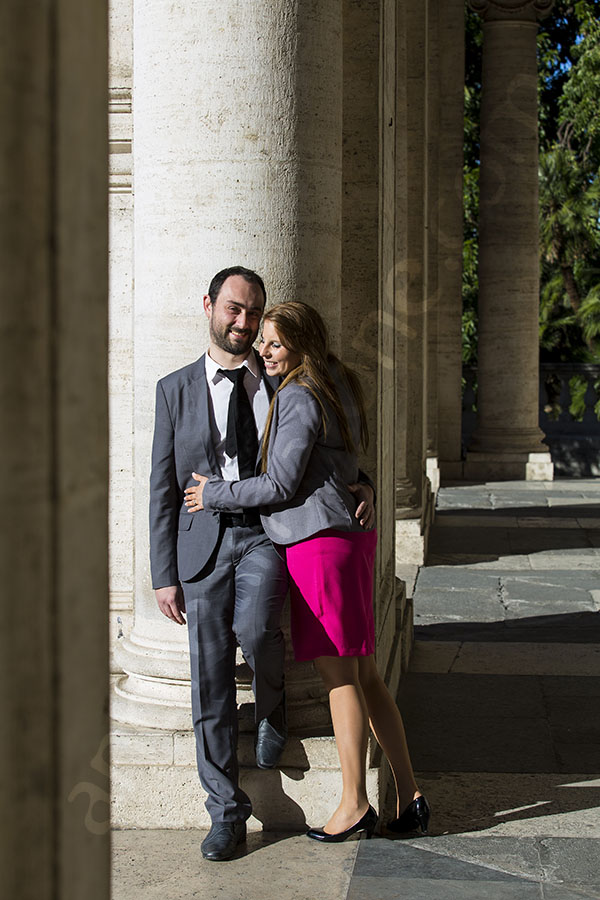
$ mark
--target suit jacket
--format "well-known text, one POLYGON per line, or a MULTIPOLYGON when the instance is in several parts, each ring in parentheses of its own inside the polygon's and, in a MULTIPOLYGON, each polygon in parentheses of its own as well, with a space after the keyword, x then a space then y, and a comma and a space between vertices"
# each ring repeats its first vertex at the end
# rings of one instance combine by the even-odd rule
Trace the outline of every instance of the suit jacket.
MULTIPOLYGON (((293 382, 277 394, 268 453, 267 472, 256 477, 236 482, 223 481, 220 477, 213 477, 204 485, 203 502, 206 510, 227 510, 243 507, 260 506, 263 528, 273 542, 285 545, 306 539, 317 532, 330 528, 352 531, 364 530, 355 516, 356 500, 346 485, 360 480, 370 484, 369 479, 359 472, 357 454, 346 450, 335 412, 325 404, 326 424, 324 429, 321 406, 309 389, 293 382)), ((331 371, 347 416, 355 446, 359 445, 360 423, 358 410, 350 389, 334 367, 331 371)))
MULTIPOLYGON (((202 570, 211 555, 219 537, 219 513, 205 510, 190 514, 184 503, 184 489, 195 484, 191 472, 220 474, 210 428, 210 399, 205 370, 205 354, 195 362, 162 378, 157 384, 155 425, 150 483, 150 557, 153 588, 177 585, 181 581, 191 580, 202 570)), ((279 381, 265 374, 261 358, 256 354, 259 367, 271 397, 279 381)))

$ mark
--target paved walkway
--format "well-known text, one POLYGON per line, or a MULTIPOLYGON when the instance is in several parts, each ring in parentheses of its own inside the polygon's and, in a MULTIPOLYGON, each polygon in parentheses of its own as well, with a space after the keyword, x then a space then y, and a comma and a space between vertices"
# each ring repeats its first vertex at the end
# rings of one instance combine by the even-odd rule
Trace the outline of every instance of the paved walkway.
POLYGON ((600 896, 600 481, 563 480, 552 483, 506 483, 442 488, 427 566, 404 573, 415 600, 416 645, 410 673, 404 680, 399 698, 419 779, 433 807, 431 836, 394 841, 379 838, 323 847, 298 834, 250 834, 245 852, 226 864, 205 863, 199 854, 201 831, 115 831, 113 900, 264 900, 534 900, 573 900, 600 896))

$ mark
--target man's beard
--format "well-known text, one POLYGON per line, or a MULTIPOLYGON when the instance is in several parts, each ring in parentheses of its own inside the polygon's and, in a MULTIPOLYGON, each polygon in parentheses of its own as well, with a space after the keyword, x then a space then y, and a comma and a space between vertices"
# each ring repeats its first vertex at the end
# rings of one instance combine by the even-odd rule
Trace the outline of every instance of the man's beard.
POLYGON ((210 336, 213 343, 220 349, 233 355, 246 355, 251 348, 254 340, 250 332, 244 335, 246 341, 240 342, 234 342, 230 340, 229 333, 231 329, 227 326, 219 329, 215 326, 211 319, 209 327, 210 336))

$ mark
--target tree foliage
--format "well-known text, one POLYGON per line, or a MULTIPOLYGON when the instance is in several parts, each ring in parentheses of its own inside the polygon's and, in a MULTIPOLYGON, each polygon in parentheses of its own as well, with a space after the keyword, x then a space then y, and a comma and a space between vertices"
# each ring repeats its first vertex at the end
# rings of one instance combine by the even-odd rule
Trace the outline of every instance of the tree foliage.
MULTIPOLYGON (((598 109, 600 105, 600 0, 557 1, 550 15, 540 24, 538 40, 540 169, 540 344, 542 359, 549 361, 600 360, 600 132, 598 109)), ((479 164, 479 110, 481 81, 482 32, 480 19, 466 7, 465 149, 464 190, 463 356, 465 363, 476 363, 478 170, 479 164)))

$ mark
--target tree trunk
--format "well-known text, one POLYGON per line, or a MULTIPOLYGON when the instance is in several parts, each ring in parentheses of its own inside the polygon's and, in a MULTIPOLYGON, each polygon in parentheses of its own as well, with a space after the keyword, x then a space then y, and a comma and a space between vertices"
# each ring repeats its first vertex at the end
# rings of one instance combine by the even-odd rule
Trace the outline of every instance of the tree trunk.
POLYGON ((567 294, 572 307, 575 312, 578 312, 580 305, 580 297, 574 277, 572 267, 569 265, 561 265, 562 276, 567 294))

